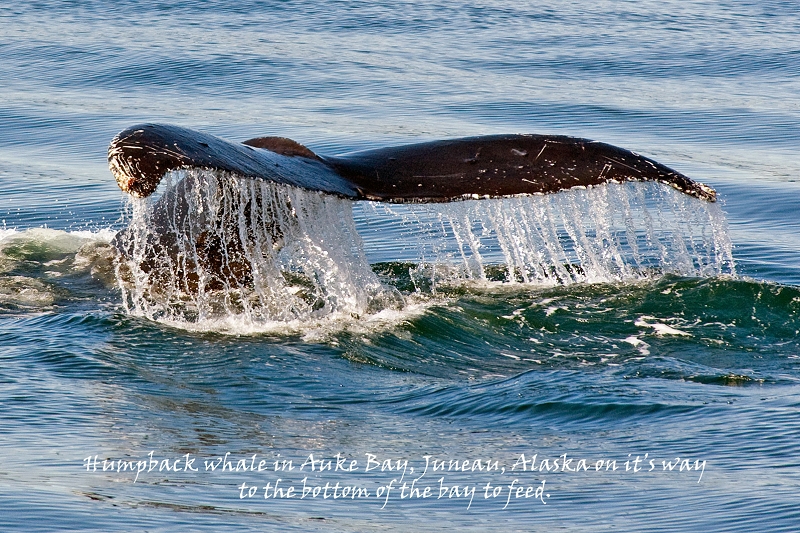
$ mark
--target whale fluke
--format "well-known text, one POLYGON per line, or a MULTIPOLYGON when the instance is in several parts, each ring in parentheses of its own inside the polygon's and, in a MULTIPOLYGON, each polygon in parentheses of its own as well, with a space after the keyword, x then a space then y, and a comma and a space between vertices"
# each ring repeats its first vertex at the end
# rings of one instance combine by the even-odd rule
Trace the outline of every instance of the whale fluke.
POLYGON ((604 143, 574 137, 543 135, 494 135, 428 142, 364 151, 337 157, 318 155, 295 141, 278 137, 266 137, 235 143, 211 135, 172 125, 144 124, 123 130, 110 143, 108 155, 110 168, 122 190, 138 197, 146 197, 154 192, 168 171, 190 168, 219 170, 353 199, 389 202, 447 202, 457 200, 553 193, 578 187, 588 187, 609 182, 654 181, 665 183, 686 194, 711 202, 716 201, 716 192, 711 188, 644 156, 604 143))

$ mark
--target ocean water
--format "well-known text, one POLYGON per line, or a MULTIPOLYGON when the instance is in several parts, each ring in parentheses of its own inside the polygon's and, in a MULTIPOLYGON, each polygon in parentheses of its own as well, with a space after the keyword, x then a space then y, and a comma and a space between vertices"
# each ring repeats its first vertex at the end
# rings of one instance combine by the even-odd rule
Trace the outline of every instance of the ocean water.
MULTIPOLYGON (((800 15, 792 2, 444 2, 134 2, 34 2, 0 6, 0 525, 2 531, 796 531, 800 526, 800 162, 800 15), (550 133, 592 138, 637 151, 716 188, 720 202, 710 205, 657 184, 611 185, 549 196, 409 206, 359 203, 203 171, 175 174, 159 195, 188 182, 219 189, 235 216, 245 198, 261 198, 259 253, 249 258, 254 282, 226 278, 221 289, 203 285, 187 297, 181 270, 157 277, 118 257, 110 241, 125 228, 144 254, 154 203, 125 199, 107 168, 106 148, 116 132, 139 122, 169 122, 237 140, 266 135, 288 136, 324 155, 450 137, 503 133, 550 133)), ((209 198, 200 198, 191 209, 217 214, 209 198)), ((197 251, 182 242, 186 258, 197 251)))

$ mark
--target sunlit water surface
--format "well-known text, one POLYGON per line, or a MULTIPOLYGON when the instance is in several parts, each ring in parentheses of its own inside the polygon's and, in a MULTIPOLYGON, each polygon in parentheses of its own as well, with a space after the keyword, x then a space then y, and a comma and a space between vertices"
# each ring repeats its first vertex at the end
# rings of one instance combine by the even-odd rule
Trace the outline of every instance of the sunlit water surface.
MULTIPOLYGON (((793 2, 556 2, 514 6, 507 3, 187 2, 40 2, 0 8, 0 480, 0 530, 414 531, 441 530, 795 531, 800 522, 797 495, 800 477, 800 189, 798 185, 800 20, 793 2), (145 255, 152 203, 125 200, 105 165, 106 144, 121 129, 142 121, 176 123, 236 140, 265 135, 290 136, 323 155, 429 139, 496 133, 553 133, 593 138, 635 150, 717 188, 720 202, 708 205, 660 185, 613 185, 543 197, 407 206, 349 202, 313 193, 207 173, 189 173, 189 178, 216 192, 192 205, 210 217, 236 216, 248 198, 259 198, 261 232, 247 232, 249 281, 192 277, 173 263, 160 278, 118 259, 110 242, 126 226, 134 249, 145 255), (149 465, 153 459, 194 458, 199 471, 118 471, 120 460, 149 465), (309 455, 319 458, 357 460, 354 471, 311 471, 309 455), (281 487, 312 488, 305 498, 264 498, 264 486, 281 487), (423 469, 427 460, 468 462, 467 471, 423 469), (204 468, 227 453, 235 472, 204 468), (339 482, 342 492, 327 499, 312 489, 339 482), (263 459, 269 470, 243 471, 263 459), (404 498, 414 481, 419 497, 404 498)), ((198 253, 189 239, 180 244, 184 258, 198 253)))

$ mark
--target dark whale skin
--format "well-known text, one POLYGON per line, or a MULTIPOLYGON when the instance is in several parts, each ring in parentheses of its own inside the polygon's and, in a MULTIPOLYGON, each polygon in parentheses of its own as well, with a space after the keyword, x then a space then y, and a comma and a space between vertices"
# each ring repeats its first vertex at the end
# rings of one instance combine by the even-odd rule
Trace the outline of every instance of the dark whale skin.
POLYGON ((246 177, 271 181, 357 200, 393 202, 435 202, 554 193, 574 188, 584 188, 610 182, 653 181, 664 183, 686 194, 711 202, 716 201, 716 192, 711 188, 644 156, 609 144, 573 137, 545 135, 493 135, 427 142, 365 151, 335 157, 318 155, 295 141, 278 137, 264 137, 238 143, 174 125, 142 124, 123 130, 111 141, 108 154, 109 166, 122 190, 140 198, 153 194, 166 172, 187 168, 197 168, 226 171, 246 177))

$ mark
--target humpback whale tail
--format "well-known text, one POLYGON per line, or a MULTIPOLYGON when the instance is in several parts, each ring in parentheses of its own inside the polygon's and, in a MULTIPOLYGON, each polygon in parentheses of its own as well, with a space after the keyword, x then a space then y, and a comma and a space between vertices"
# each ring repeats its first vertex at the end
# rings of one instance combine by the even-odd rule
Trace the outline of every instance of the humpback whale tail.
POLYGON ((664 183, 694 197, 713 202, 717 196, 714 190, 644 156, 607 144, 573 137, 538 135, 496 135, 429 142, 364 151, 340 157, 320 156, 290 139, 267 137, 236 143, 181 127, 167 125, 143 124, 123 130, 111 142, 108 153, 109 165, 121 189, 137 197, 146 197, 155 191, 161 179, 169 171, 192 168, 226 171, 239 175, 331 194, 348 199, 393 202, 434 202, 553 193, 578 187, 584 188, 610 182, 653 181, 664 183))
POLYGON ((235 143, 176 126, 140 125, 121 132, 109 146, 109 165, 120 187, 132 196, 132 223, 113 239, 119 254, 117 277, 128 311, 159 320, 195 323, 242 316, 250 324, 282 322, 325 316, 358 316, 401 304, 405 297, 373 271, 352 210, 372 210, 383 221, 407 213, 415 224, 392 224, 404 246, 391 249, 389 271, 401 269, 413 285, 408 291, 433 291, 435 286, 471 280, 548 284, 638 279, 652 272, 721 273, 729 260, 729 247, 717 215, 714 190, 643 156, 607 144, 561 136, 505 135, 457 139, 364 151, 337 157, 319 155, 288 138, 266 137, 235 143), (634 181, 666 183, 684 195, 656 185, 637 187, 620 184, 634 181), (156 190, 163 178, 169 184, 156 202, 141 201, 156 190), (495 201, 454 202, 495 197, 495 201), (404 228, 421 231, 403 237, 404 228), (620 183, 612 187, 593 187, 604 183, 620 183), (377 201, 359 205, 351 200, 377 201), (574 195, 574 188, 591 189, 574 195))

